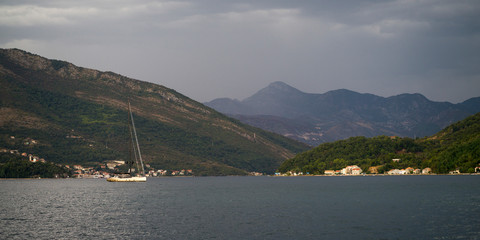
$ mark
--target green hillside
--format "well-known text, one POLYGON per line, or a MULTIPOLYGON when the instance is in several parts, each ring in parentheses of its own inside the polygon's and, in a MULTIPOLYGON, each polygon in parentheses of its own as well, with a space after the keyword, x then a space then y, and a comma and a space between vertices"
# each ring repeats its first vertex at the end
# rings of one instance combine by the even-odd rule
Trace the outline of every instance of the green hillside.
POLYGON ((480 162, 480 113, 476 114, 449 126, 430 138, 423 139, 419 140, 419 143, 428 146, 428 153, 426 163, 431 164, 432 168, 441 173, 444 173, 454 169, 459 168, 461 172, 473 172, 480 162))
POLYGON ((430 167, 436 173, 445 173, 458 169, 464 173, 472 173, 480 162, 480 112, 444 129, 432 137, 417 139, 381 136, 372 138, 360 137, 354 137, 344 140, 322 144, 315 148, 300 154, 286 161, 280 166, 279 171, 284 173, 289 171, 300 172, 308 172, 314 174, 320 174, 329 169, 338 170, 349 165, 358 165, 366 173, 371 166, 379 166, 380 173, 397 168, 423 168, 430 167), (391 161, 392 159, 402 159, 398 162, 391 161))
POLYGON ((297 153, 306 150, 307 146, 284 137, 242 124, 219 113, 172 90, 162 86, 132 79, 110 72, 104 72, 78 67, 66 62, 48 59, 16 49, 0 49, 0 148, 17 150, 38 155, 52 163, 94 165, 110 160, 122 160, 128 156, 127 143, 127 98, 131 102, 143 155, 146 163, 157 169, 192 169, 196 175, 213 175, 244 174, 251 171, 271 173, 286 159, 292 157, 297 153), (36 144, 29 144, 28 139, 36 139, 36 144))
POLYGON ((71 172, 63 166, 58 166, 50 162, 38 162, 34 163, 29 161, 27 157, 23 157, 8 153, 3 153, 3 151, 0 155, 0 178, 28 178, 33 177, 48 178, 52 178, 67 177, 71 176, 71 172))

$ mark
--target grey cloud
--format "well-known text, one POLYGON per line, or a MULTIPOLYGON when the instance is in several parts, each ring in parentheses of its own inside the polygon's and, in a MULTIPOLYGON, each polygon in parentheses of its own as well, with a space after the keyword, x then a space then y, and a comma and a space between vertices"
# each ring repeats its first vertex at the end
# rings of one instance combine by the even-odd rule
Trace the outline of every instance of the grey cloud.
POLYGON ((48 57, 71 61, 78 65, 117 72, 135 78, 159 83, 175 89, 199 101, 206 101, 219 97, 244 98, 271 82, 280 80, 307 92, 321 92, 341 88, 387 96, 407 92, 419 92, 434 100, 459 101, 479 95, 473 90, 480 89, 480 50, 479 31, 480 1, 366 1, 312 1, 269 0, 265 1, 230 1, 212 0, 190 1, 111 1, 43 1, 23 0, 19 1, 3 1, 0 5, 0 15, 0 46, 21 48, 48 57), (452 81, 459 83, 450 87, 452 81))

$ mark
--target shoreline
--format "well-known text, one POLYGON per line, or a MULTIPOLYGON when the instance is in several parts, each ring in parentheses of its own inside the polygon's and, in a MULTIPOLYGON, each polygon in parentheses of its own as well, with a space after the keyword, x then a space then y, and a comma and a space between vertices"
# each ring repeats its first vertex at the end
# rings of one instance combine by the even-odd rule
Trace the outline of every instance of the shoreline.
MULTIPOLYGON (((399 174, 395 175, 387 174, 371 174, 349 175, 310 175, 312 174, 306 175, 299 175, 295 176, 291 175, 290 176, 284 175, 273 175, 251 176, 240 175, 218 176, 173 176, 151 177, 146 178, 183 178, 206 177, 373 177, 380 176, 378 177, 391 176, 480 176, 480 173, 461 173, 459 174, 399 174)), ((84 179, 93 180, 105 180, 105 178, 0 178, 0 181, 5 180, 5 181, 12 180, 49 180, 53 179, 64 180, 68 179, 77 180, 86 180, 84 179)))
POLYGON ((430 174, 361 174, 355 175, 351 174, 347 175, 327 175, 323 174, 315 175, 310 174, 306 175, 295 175, 297 176, 291 175, 268 175, 266 176, 279 177, 312 177, 316 176, 327 177, 351 177, 349 176, 358 177, 379 176, 467 176, 469 175, 480 176, 480 173, 470 173, 450 174, 439 174, 434 173, 430 174))

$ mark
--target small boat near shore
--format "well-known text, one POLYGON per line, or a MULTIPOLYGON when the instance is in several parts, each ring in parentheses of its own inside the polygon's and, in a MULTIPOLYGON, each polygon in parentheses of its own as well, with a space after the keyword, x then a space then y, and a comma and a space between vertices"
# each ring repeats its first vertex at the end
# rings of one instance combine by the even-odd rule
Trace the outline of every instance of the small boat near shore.
POLYGON ((125 177, 115 176, 113 177, 107 178, 107 181, 110 182, 146 182, 146 177, 144 176, 135 176, 125 177))
POLYGON ((134 122, 130 104, 130 100, 128 103, 129 119, 129 126, 131 151, 130 157, 131 159, 133 154, 134 158, 134 161, 128 161, 129 167, 128 173, 124 174, 119 174, 115 176, 107 178, 107 182, 146 182, 147 178, 146 179, 143 161, 141 154, 134 122), (135 168, 138 171, 134 171, 135 168))

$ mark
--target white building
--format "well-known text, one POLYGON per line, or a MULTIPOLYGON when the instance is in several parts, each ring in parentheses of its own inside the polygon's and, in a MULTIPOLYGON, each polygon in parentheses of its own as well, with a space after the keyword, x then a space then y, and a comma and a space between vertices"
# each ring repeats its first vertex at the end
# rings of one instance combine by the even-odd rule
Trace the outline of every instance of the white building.
POLYGON ((386 173, 389 175, 400 175, 402 174, 402 170, 398 169, 392 169, 386 173))
POLYGON ((326 175, 335 175, 335 170, 325 170, 324 173, 326 175))
POLYGON ((341 172, 344 175, 358 175, 362 173, 362 169, 356 165, 351 165, 353 166, 348 166, 342 169, 341 172))
POLYGON ((430 169, 432 168, 425 168, 422 170, 422 174, 430 174, 432 170, 430 169))
POLYGON ((353 169, 352 167, 352 175, 360 175, 362 173, 362 169, 358 167, 354 167, 353 169))
POLYGON ((460 174, 460 170, 459 169, 455 169, 457 170, 451 171, 450 170, 449 174, 460 174))

